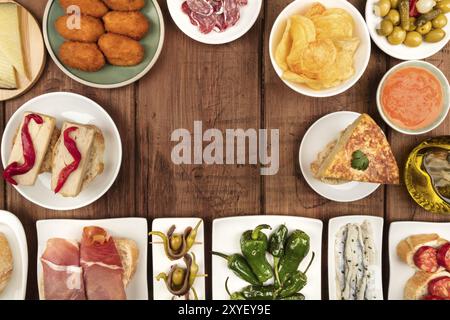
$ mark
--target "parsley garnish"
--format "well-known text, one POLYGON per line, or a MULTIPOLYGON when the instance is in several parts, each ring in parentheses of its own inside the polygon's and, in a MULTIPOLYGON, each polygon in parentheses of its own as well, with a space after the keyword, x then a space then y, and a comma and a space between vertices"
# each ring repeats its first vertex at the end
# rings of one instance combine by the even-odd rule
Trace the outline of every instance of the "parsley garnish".
POLYGON ((364 171, 368 168, 369 164, 369 161, 367 157, 361 150, 358 150, 354 152, 353 151, 351 165, 353 169, 364 171))

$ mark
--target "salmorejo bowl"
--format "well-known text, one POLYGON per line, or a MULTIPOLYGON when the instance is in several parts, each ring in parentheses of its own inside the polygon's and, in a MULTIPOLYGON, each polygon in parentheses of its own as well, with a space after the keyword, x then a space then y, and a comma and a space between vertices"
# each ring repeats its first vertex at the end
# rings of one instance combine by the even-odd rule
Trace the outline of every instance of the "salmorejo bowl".
POLYGON ((384 121, 392 128, 401 133, 411 135, 417 135, 426 133, 438 127, 444 120, 449 112, 450 104, 450 89, 448 81, 444 74, 436 66, 424 61, 413 60, 404 62, 397 65, 389 70, 382 79, 377 90, 377 104, 378 110, 384 121))

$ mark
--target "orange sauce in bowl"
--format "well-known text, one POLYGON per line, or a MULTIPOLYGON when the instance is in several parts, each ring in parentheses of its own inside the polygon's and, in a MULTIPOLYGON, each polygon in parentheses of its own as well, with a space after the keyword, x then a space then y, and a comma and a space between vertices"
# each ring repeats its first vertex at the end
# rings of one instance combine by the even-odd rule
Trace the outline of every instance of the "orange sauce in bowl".
POLYGON ((416 130, 426 128, 435 122, 443 111, 443 89, 439 80, 434 74, 424 68, 418 67, 405 67, 394 72, 386 79, 381 92, 381 104, 385 115, 396 125, 403 128, 411 130, 416 130))

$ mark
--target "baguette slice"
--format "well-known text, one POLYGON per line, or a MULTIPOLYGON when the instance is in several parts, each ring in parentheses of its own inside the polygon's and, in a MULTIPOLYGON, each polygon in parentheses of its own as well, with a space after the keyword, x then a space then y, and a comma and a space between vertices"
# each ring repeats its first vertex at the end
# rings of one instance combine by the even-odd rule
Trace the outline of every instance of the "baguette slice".
MULTIPOLYGON (((33 121, 30 122, 28 126, 35 150, 36 156, 35 164, 33 168, 25 174, 15 176, 14 179, 19 185, 30 186, 34 185, 38 176, 42 171, 41 169, 51 144, 52 137, 56 127, 56 119, 50 116, 36 113, 42 117, 45 123, 39 125, 33 121)), ((8 165, 14 162, 24 163, 23 154, 21 132, 24 122, 25 117, 32 112, 26 112, 13 140, 13 145, 10 157, 8 161, 8 165)))
POLYGON ((437 234, 433 233, 434 234, 425 234, 413 235, 401 241, 397 246, 397 254, 399 258, 413 268, 417 269, 413 258, 415 253, 420 247, 425 246, 430 246, 436 248, 448 242, 447 240, 443 239, 437 234))
POLYGON ((445 276, 450 277, 450 273, 446 271, 442 271, 434 273, 429 273, 421 271, 418 271, 408 280, 405 286, 404 293, 404 300, 420 300, 428 294, 428 283, 432 280, 436 278, 445 276))
POLYGON ((59 176, 62 170, 69 164, 73 162, 73 158, 68 151, 64 144, 64 132, 67 128, 75 126, 79 129, 70 135, 77 142, 77 147, 81 154, 81 160, 78 169, 73 172, 69 177, 60 192, 63 197, 74 197, 78 196, 82 189, 98 175, 102 173, 104 168, 103 159, 105 147, 104 138, 100 130, 96 127, 92 125, 83 125, 69 122, 65 122, 61 131, 61 135, 58 140, 53 150, 52 163, 52 179, 51 186, 53 191, 56 188, 59 176))
POLYGON ((136 271, 137 266, 139 257, 139 250, 135 241, 128 239, 119 238, 115 238, 114 241, 115 244, 120 256, 124 270, 123 277, 124 286, 126 287, 131 280, 134 275, 136 271))
POLYGON ((3 233, 0 233, 0 294, 4 290, 10 279, 12 275, 13 269, 13 258, 11 250, 8 241, 3 233))

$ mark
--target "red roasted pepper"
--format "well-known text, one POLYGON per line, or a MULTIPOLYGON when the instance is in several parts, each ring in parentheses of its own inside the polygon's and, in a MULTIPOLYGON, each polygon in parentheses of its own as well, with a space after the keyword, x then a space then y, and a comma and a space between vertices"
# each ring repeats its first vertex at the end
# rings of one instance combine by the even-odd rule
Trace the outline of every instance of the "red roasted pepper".
POLYGON ((421 14, 417 11, 416 4, 419 1, 417 0, 409 0, 410 2, 410 14, 409 12, 410 17, 417 17, 421 14))
POLYGON ((42 124, 44 122, 41 116, 34 114, 29 114, 25 116, 24 123, 22 127, 21 133, 22 147, 23 151, 24 163, 20 165, 18 162, 14 162, 7 166, 4 171, 3 176, 6 181, 11 184, 16 185, 18 184, 13 178, 13 176, 26 174, 28 172, 33 168, 35 164, 36 156, 34 147, 29 130, 29 124, 32 119, 38 124, 42 124))
POLYGON ((70 127, 65 130, 63 134, 64 136, 64 144, 68 151, 74 159, 72 163, 66 166, 60 173, 58 179, 57 185, 54 191, 57 194, 62 188, 72 172, 74 172, 78 167, 81 160, 81 154, 78 149, 76 145, 76 141, 71 138, 70 135, 71 132, 78 130, 78 127, 70 127))

